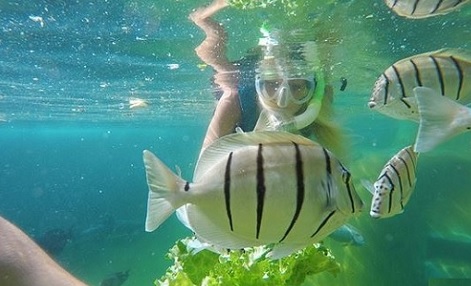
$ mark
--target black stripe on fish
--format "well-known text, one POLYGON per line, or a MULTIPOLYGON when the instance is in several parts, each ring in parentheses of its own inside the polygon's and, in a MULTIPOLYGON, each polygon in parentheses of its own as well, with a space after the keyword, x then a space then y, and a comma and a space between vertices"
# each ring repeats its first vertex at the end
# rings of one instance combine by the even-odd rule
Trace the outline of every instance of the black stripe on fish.
POLYGON ((437 13, 436 12, 440 7, 442 4, 443 0, 439 0, 435 6, 430 13, 431 14, 437 13))
POLYGON ((437 60, 434 56, 429 56, 433 63, 434 63, 437 73, 438 79, 440 86, 441 91, 441 95, 445 95, 445 87, 444 82, 443 73, 439 64, 437 60))
POLYGON ((463 78, 464 78, 463 74, 463 70, 459 64, 459 62, 452 56, 450 56, 451 61, 452 61, 455 66, 456 70, 457 69, 459 81, 459 85, 456 97, 456 100, 459 100, 461 95, 462 88, 464 83, 463 78))
POLYGON ((229 225, 232 232, 233 230, 233 225, 231 209, 230 201, 231 197, 230 191, 231 189, 231 167, 233 152, 230 152, 229 155, 226 165, 224 180, 224 196, 225 200, 226 212, 229 222, 229 225))
POLYGON ((330 205, 331 203, 332 191, 332 174, 331 159, 329 155, 327 150, 324 148, 322 148, 325 157, 326 167, 326 171, 327 195, 327 205, 330 205))
POLYGON ((409 184, 409 187, 412 187, 413 181, 412 183, 412 179, 409 167, 407 163, 407 161, 400 157, 399 156, 399 160, 401 160, 401 161, 404 165, 406 169, 407 176, 409 184))
POLYGON ((295 162, 297 186, 296 209, 292 219, 285 233, 279 242, 281 242, 285 239, 292 229, 298 218, 303 205, 305 193, 304 174, 302 157, 299 148, 298 144, 292 142, 294 146, 295 150, 295 162))
POLYGON ((389 196, 388 213, 390 213, 392 209, 393 198, 393 194, 395 191, 395 186, 391 178, 386 174, 383 176, 388 180, 390 185, 391 185, 391 188, 389 196))
POLYGON ((416 165, 415 154, 412 154, 409 148, 408 148, 404 150, 406 151, 406 152, 410 158, 410 162, 411 161, 413 166, 414 174, 415 176, 416 165))
MULTIPOLYGON (((411 167, 413 173, 411 177, 411 178, 416 176, 416 163, 417 165, 415 154, 410 151, 410 149, 405 149, 405 150, 409 157, 410 161, 412 165, 412 169, 411 167)), ((411 180, 411 187, 413 183, 411 180)))
POLYGON ((384 100, 383 105, 386 105, 388 101, 389 90, 389 86, 390 80, 384 72, 382 75, 383 76, 385 80, 384 91, 384 100))
MULTIPOLYGON (((394 165, 391 164, 389 165, 395 173, 399 184, 400 190, 399 188, 400 194, 400 199, 401 197, 400 203, 402 208, 403 203, 402 205, 403 192, 404 188, 402 180, 401 175, 394 165)), ((391 189, 391 196, 393 191, 391 189)), ((399 157, 399 158, 401 161, 403 160, 399 157)), ((390 208, 391 210, 391 205, 390 208)))
POLYGON ((421 0, 416 0, 413 5, 412 12, 411 10, 411 14, 412 16, 415 12, 417 8, 418 4, 420 1, 421 0))
POLYGON ((410 62, 412 65, 414 69, 416 81, 418 86, 423 86, 421 78, 420 71, 416 64, 413 60, 412 58, 410 61, 410 62))
POLYGON ((452 6, 454 7, 458 6, 460 4, 465 1, 467 0, 459 0, 452 6))
POLYGON ((328 215, 321 223, 314 233, 310 236, 311 238, 315 236, 322 228, 335 213, 336 212, 334 209, 333 211, 328 214, 328 215))
POLYGON ((355 213, 355 206, 352 191, 350 187, 351 174, 350 173, 344 166, 340 164, 342 168, 343 172, 342 176, 344 177, 344 181, 346 188, 348 192, 350 203, 351 203, 352 213, 355 213))
POLYGON ((407 108, 411 108, 410 104, 405 101, 404 98, 406 97, 405 88, 400 74, 396 66, 394 65, 392 65, 392 68, 394 71, 398 81, 398 83, 401 89, 401 102, 403 102, 406 106, 407 108))
MULTIPOLYGON (((401 200, 400 201, 401 209, 403 209, 403 205, 402 198, 404 197, 403 192, 404 189, 401 176, 398 170, 391 164, 389 164, 389 165, 394 172, 396 176, 399 183, 399 187, 400 195, 401 200)), ((392 179, 388 176, 386 176, 390 182, 392 186, 393 186, 391 190, 389 199, 390 201, 389 208, 389 212, 391 212, 393 200, 392 198, 393 196, 393 191, 395 191, 395 187, 393 183, 392 184, 392 179)))
POLYGON ((263 211, 265 194, 266 189, 265 185, 264 170, 264 160, 262 151, 263 149, 263 145, 259 144, 257 156, 257 171, 256 176, 257 184, 256 188, 257 196, 257 207, 256 212, 257 216, 256 227, 256 238, 258 239, 259 237, 261 225, 263 211))

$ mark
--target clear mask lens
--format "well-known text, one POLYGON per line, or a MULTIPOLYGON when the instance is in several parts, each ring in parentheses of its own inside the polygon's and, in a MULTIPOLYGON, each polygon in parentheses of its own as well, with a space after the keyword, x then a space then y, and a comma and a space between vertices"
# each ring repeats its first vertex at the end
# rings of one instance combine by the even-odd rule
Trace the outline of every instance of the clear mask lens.
POLYGON ((308 102, 312 98, 315 87, 315 82, 314 78, 291 78, 269 79, 261 79, 259 75, 256 78, 256 88, 257 92, 261 98, 263 100, 275 102, 281 107, 287 106, 289 102, 297 104, 302 104, 308 102))

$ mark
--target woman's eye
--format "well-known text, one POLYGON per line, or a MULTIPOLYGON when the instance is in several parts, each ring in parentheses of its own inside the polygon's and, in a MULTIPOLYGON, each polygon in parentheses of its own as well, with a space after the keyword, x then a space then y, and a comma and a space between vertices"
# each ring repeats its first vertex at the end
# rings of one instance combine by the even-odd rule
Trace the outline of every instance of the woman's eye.
POLYGON ((265 87, 269 90, 277 90, 279 87, 281 83, 278 81, 266 81, 265 83, 265 87))

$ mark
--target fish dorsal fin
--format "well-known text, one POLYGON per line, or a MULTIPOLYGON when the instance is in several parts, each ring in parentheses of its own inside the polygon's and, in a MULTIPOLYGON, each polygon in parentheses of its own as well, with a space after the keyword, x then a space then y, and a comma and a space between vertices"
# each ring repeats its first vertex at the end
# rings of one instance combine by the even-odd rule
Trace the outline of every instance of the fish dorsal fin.
POLYGON ((445 57, 449 57, 453 56, 453 57, 464 61, 471 62, 471 53, 468 51, 463 49, 455 48, 445 48, 429 53, 429 54, 434 56, 445 57))
POLYGON ((309 146, 317 145, 317 143, 302 136, 282 131, 263 131, 259 132, 254 132, 236 133, 225 136, 217 140, 202 152, 202 153, 195 169, 193 181, 198 182, 201 177, 218 162, 225 159, 229 153, 234 151, 234 150, 251 146, 256 146, 260 144, 271 145, 269 144, 295 143, 299 145, 311 145, 309 146))
POLYGON ((411 56, 401 60, 401 62, 410 61, 408 60, 413 59, 418 57, 422 57, 431 56, 440 57, 444 58, 453 56, 453 57, 463 61, 471 62, 471 53, 468 51, 463 49, 455 48, 445 48, 441 49, 416 55, 411 56))

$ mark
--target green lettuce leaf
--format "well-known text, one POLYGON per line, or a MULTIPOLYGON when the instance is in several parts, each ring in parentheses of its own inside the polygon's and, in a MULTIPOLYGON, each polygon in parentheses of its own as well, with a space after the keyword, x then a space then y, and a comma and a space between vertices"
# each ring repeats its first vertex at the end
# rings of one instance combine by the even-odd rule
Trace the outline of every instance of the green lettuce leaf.
POLYGON ((193 238, 186 238, 176 242, 167 255, 174 263, 161 278, 155 281, 155 285, 166 285, 170 286, 203 285, 207 286, 218 285, 289 285, 300 285, 310 276, 326 271, 335 275, 340 271, 340 267, 328 248, 318 244, 310 246, 287 257, 277 260, 271 260, 265 257, 270 249, 264 246, 249 248, 238 251, 228 251, 222 254, 217 253, 209 249, 204 249, 196 253, 195 249, 189 246, 193 238))

